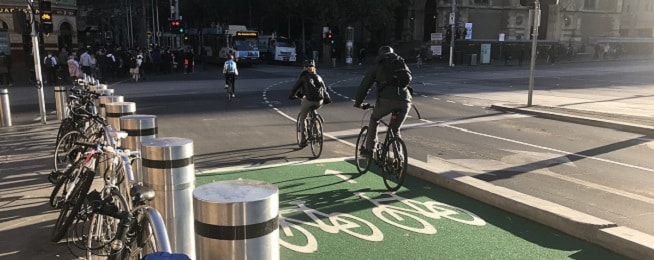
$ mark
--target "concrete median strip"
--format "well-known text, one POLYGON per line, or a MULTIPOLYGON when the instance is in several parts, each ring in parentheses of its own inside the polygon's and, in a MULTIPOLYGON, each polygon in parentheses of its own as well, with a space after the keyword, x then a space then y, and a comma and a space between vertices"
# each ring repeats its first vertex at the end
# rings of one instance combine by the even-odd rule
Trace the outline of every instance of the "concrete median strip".
POLYGON ((580 212, 573 209, 483 181, 462 173, 475 171, 443 161, 434 160, 433 162, 427 163, 416 160, 410 158, 408 173, 413 176, 430 182, 472 198, 555 229, 573 236, 601 246, 618 253, 634 259, 650 259, 654 254, 654 236, 624 227, 619 227, 615 223, 580 212))

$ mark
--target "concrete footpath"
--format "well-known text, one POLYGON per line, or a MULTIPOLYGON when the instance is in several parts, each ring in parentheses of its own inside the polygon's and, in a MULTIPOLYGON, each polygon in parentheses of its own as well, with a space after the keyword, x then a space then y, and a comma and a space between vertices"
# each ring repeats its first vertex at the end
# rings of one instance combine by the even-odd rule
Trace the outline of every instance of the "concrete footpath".
MULTIPOLYGON (((52 185, 45 180, 51 166, 51 152, 59 123, 53 119, 54 115, 49 114, 48 124, 43 125, 33 119, 34 115, 22 113, 12 127, 0 127, 0 259, 71 259, 72 255, 65 241, 56 244, 48 241, 52 222, 58 213, 47 204, 52 185)), ((638 259, 652 259, 654 255, 654 236, 628 228, 546 201, 488 183, 459 173, 468 170, 443 162, 437 167, 413 160, 409 169, 411 174, 475 199, 562 231, 573 236, 589 241, 631 258, 638 259)), ((524 93, 497 92, 490 97, 484 93, 484 98, 498 101, 492 108, 509 112, 532 114, 540 117, 617 129, 645 135, 654 138, 654 86, 632 87, 629 92, 613 91, 610 99, 598 93, 612 90, 578 89, 572 94, 563 96, 556 93, 535 93, 537 105, 528 107, 524 104, 506 102, 510 100, 524 100, 524 93), (608 106, 611 113, 606 113, 608 106)), ((26 88, 21 91, 37 93, 35 89, 26 88)), ((48 107, 47 111, 52 111, 53 107, 48 107)))

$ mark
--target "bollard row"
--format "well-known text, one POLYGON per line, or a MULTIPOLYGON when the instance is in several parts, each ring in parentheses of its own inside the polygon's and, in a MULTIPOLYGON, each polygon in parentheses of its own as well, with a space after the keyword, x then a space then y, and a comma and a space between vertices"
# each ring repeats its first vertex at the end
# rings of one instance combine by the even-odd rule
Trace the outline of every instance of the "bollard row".
MULTIPOLYGON (((115 96, 114 90, 85 74, 79 83, 84 89, 99 94, 94 102, 100 114, 113 129, 120 130, 127 133, 127 137, 122 142, 122 148, 141 152, 141 159, 131 163, 135 181, 153 189, 156 195, 149 205, 159 211, 164 222, 166 231, 170 236, 172 252, 185 254, 192 259, 280 259, 279 236, 279 190, 275 185, 253 180, 240 180, 217 182, 195 187, 194 147, 191 139, 172 137, 163 138, 158 137, 157 116, 136 114, 136 104, 132 102, 125 102, 123 96, 115 96)), ((67 99, 65 87, 55 87, 58 119, 62 120, 67 113, 66 109, 67 99)), ((4 116, 4 102, 1 111, 4 116)), ((7 92, 0 91, 0 96, 7 92)))

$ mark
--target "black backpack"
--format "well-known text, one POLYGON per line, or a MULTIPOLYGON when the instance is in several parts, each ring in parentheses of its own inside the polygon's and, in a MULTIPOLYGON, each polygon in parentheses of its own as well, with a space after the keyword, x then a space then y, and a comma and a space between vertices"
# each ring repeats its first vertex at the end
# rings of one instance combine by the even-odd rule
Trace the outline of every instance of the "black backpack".
POLYGON ((306 84, 303 90, 302 89, 303 93, 309 101, 317 101, 322 100, 325 96, 325 92, 326 92, 324 83, 321 77, 316 74, 307 73, 305 76, 308 84, 306 84))
POLYGON ((135 58, 131 58, 133 59, 130 59, 129 64, 130 68, 137 68, 138 66, 137 60, 135 58))
POLYGON ((391 56, 389 55, 382 60, 382 64, 385 74, 388 78, 385 82, 384 81, 385 85, 391 85, 401 89, 406 89, 409 85, 412 80, 412 76, 410 70, 406 64, 403 58, 397 55, 391 56))
POLYGON ((44 62, 46 67, 49 68, 53 68, 55 67, 52 61, 52 57, 46 57, 45 62, 44 62))

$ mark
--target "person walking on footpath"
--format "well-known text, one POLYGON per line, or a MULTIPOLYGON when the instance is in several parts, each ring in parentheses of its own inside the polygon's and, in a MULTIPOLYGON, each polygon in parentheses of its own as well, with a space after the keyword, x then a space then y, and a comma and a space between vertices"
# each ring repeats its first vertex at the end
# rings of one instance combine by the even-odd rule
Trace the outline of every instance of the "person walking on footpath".
POLYGON ((43 62, 44 66, 44 70, 46 74, 47 82, 50 86, 54 86, 58 85, 57 65, 57 59, 53 56, 51 51, 47 51, 47 57, 44 58, 43 62))
POLYGON ((79 63, 76 59, 75 61, 75 56, 71 55, 68 58, 67 63, 68 73, 70 77, 71 82, 75 82, 77 79, 82 77, 82 73, 81 68, 79 63))
POLYGON ((227 89, 229 84, 231 83, 232 87, 232 98, 236 97, 235 96, 235 82, 236 78, 238 75, 238 70, 236 62, 233 60, 233 56, 232 55, 228 55, 223 67, 223 71, 222 71, 225 77, 226 82, 225 89, 227 89))
POLYGON ((80 64, 82 72, 86 74, 87 76, 91 76, 92 75, 92 71, 91 67, 93 63, 92 60, 90 53, 89 55, 89 50, 87 47, 83 52, 80 57, 80 64))

